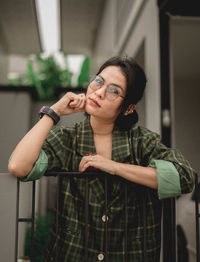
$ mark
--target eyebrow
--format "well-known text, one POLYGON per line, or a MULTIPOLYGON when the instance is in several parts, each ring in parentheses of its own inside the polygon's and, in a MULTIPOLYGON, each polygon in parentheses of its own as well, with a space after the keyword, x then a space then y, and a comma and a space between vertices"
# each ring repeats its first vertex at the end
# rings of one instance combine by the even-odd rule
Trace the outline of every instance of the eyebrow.
MULTIPOLYGON (((120 86, 114 83, 109 84, 112 85, 113 85, 119 88, 123 91, 125 90, 120 86)), ((101 78, 102 78, 102 79, 105 83, 105 79, 99 74, 98 76, 101 78)))

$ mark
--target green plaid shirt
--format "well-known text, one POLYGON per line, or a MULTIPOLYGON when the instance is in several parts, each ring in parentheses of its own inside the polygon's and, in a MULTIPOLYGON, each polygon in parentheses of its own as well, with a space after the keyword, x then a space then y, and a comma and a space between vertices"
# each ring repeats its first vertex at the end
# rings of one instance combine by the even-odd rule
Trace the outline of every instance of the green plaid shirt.
MULTIPOLYGON (((55 227, 52 231, 52 236, 49 245, 45 261, 55 261, 56 251, 57 249, 57 261, 62 262, 77 262, 82 261, 84 257, 85 231, 85 178, 78 178, 70 176, 62 177, 60 201, 59 222, 58 234, 56 234, 55 227)), ((175 167, 180 178, 181 193, 191 192, 194 184, 194 171, 178 150, 174 149, 170 149, 161 143, 159 135, 144 128, 136 126, 129 131, 120 131, 116 126, 113 132, 112 145, 112 158, 114 161, 144 166, 151 166, 155 165, 156 161, 165 161, 171 164, 175 167)), ((145 202, 146 208, 146 219, 147 227, 146 232, 147 262, 159 262, 161 239, 161 215, 162 201, 158 199, 158 191, 130 182, 128 182, 128 203, 127 207, 128 215, 128 222, 127 261, 142 262, 143 258, 144 221, 143 212, 145 202)), ((71 171, 77 171, 82 157, 90 153, 96 154, 94 142, 89 120, 86 120, 72 127, 54 127, 49 134, 44 144, 43 149, 48 157, 48 171, 56 170, 71 171)), ((124 261, 125 246, 125 208, 124 201, 125 191, 124 186, 125 182, 117 176, 108 176, 108 209, 107 213, 108 217, 107 225, 108 249, 108 262, 120 262, 124 261)), ((104 188, 102 179, 97 176, 89 177, 89 224, 88 261, 92 262, 100 260, 105 260, 105 209, 104 188)))

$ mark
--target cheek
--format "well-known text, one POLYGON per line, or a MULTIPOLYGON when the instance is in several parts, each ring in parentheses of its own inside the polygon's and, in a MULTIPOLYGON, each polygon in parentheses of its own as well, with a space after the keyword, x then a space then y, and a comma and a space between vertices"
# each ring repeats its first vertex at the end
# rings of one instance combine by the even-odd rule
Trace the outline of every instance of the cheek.
POLYGON ((92 93, 93 93, 93 91, 90 87, 90 85, 89 85, 86 92, 86 97, 92 93))
POLYGON ((122 105, 120 104, 116 109, 116 113, 119 115, 122 109, 122 105))
POLYGON ((117 104, 113 105, 115 104, 113 104, 107 107, 106 110, 107 114, 111 116, 112 115, 113 116, 114 115, 116 117, 120 114, 121 110, 121 105, 122 107, 121 103, 117 104))

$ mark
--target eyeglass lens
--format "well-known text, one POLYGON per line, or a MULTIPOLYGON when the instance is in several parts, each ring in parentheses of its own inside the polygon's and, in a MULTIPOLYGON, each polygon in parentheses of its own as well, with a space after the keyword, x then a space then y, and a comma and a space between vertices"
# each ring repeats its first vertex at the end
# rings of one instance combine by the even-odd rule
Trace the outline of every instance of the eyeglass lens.
MULTIPOLYGON (((110 100, 112 100, 116 99, 119 95, 120 97, 120 92, 118 87, 113 85, 109 85, 108 87, 107 85, 106 92, 106 97, 110 100)), ((91 82, 92 82, 93 80, 95 85, 91 88, 95 89, 99 89, 100 88, 104 85, 104 83, 103 79, 99 76, 95 76, 91 82)))

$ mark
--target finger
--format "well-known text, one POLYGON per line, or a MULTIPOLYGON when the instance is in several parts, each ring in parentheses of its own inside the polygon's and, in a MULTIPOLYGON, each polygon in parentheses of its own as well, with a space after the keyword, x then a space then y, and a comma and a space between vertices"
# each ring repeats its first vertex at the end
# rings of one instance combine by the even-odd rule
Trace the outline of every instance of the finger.
POLYGON ((76 106, 79 107, 81 106, 82 100, 83 102, 85 98, 84 97, 84 96, 79 95, 77 98, 77 102, 76 106))
POLYGON ((78 107, 80 102, 80 98, 75 98, 71 103, 70 101, 69 106, 73 108, 74 108, 78 107))
POLYGON ((85 155, 81 160, 79 164, 79 171, 81 171, 81 170, 86 162, 87 162, 87 159, 85 155))
POLYGON ((80 95, 76 95, 76 96, 70 104, 70 107, 75 108, 81 111, 82 111, 82 109, 84 106, 84 102, 86 99, 85 94, 78 94, 80 95))
POLYGON ((80 172, 84 172, 90 165, 90 163, 88 162, 86 163, 81 167, 79 169, 80 172))
POLYGON ((79 167, 79 171, 82 172, 83 172, 89 167, 90 163, 89 162, 86 162, 82 163, 79 167))
POLYGON ((85 163, 81 170, 81 172, 87 171, 88 170, 92 168, 92 169, 95 168, 95 163, 92 161, 87 161, 89 162, 85 163))
POLYGON ((80 108, 81 107, 82 99, 83 98, 79 98, 78 102, 77 103, 77 108, 80 108))
POLYGON ((94 157, 92 156, 86 156, 84 157, 83 157, 79 165, 79 171, 82 172, 86 170, 89 166, 93 166, 94 164, 94 157))
POLYGON ((70 103, 75 100, 76 94, 72 93, 73 92, 69 92, 63 97, 68 100, 68 103, 70 103))
POLYGON ((83 111, 85 108, 85 102, 87 101, 83 100, 82 100, 79 107, 80 111, 83 111))

